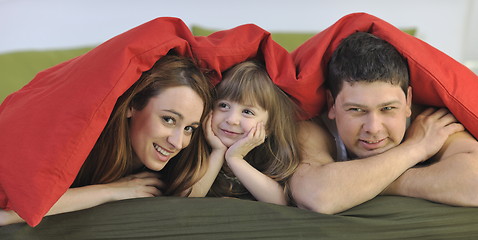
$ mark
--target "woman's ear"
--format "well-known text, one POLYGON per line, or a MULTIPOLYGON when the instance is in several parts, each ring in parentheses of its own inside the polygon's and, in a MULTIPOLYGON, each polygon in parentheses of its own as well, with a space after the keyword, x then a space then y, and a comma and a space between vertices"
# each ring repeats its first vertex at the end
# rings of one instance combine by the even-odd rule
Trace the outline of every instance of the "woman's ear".
POLYGON ((335 119, 334 99, 330 90, 327 89, 326 92, 326 96, 327 110, 327 114, 329 119, 335 119))
POLYGON ((131 118, 133 114, 133 110, 134 111, 132 107, 129 107, 127 110, 127 116, 126 114, 127 118, 131 118))

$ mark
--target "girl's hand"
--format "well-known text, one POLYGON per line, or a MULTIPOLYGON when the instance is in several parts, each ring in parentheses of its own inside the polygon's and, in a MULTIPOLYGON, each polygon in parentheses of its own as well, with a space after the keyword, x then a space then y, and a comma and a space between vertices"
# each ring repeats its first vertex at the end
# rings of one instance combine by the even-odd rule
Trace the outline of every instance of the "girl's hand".
POLYGON ((164 183, 159 179, 159 175, 157 173, 149 172, 141 172, 141 173, 130 175, 122 178, 116 181, 111 183, 105 184, 108 188, 112 195, 114 200, 119 200, 137 198, 162 196, 160 189, 164 187, 164 183))
POLYGON ((214 133, 212 130, 212 111, 211 111, 206 118, 206 120, 203 125, 204 130, 206 139, 209 145, 212 147, 213 151, 216 150, 222 150, 225 152, 227 148, 221 141, 214 133))
POLYGON ((260 121, 256 126, 251 129, 243 138, 236 142, 231 146, 229 148, 226 152, 226 161, 230 161, 233 159, 242 159, 253 149, 263 143, 264 143, 266 135, 265 130, 264 124, 260 121))

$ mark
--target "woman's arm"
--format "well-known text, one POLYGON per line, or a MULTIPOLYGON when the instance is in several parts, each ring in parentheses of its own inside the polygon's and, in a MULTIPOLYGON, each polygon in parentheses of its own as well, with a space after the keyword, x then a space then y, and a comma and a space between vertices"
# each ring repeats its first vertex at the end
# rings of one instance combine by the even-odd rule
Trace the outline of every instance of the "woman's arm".
MULTIPOLYGON (((161 195, 160 189, 163 185, 156 173, 146 172, 140 173, 128 176, 111 183, 105 184, 90 185, 82 187, 68 189, 52 207, 46 216, 75 211, 89 208, 108 202, 126 199, 146 197, 152 197, 161 195)), ((21 222, 25 222, 13 211, 0 210, 0 225, 6 225, 21 222)))

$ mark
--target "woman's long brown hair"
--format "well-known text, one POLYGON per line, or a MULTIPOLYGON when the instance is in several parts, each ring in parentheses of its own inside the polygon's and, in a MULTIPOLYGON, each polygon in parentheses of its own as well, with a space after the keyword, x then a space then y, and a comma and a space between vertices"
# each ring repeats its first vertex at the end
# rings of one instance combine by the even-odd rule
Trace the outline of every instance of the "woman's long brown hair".
MULTIPOLYGON (((159 94, 166 88, 178 86, 189 86, 200 96, 204 103, 204 109, 201 119, 201 123, 211 108, 211 85, 194 62, 189 58, 171 55, 166 55, 156 62, 151 69, 143 73, 139 80, 132 85, 125 93, 120 96, 104 129, 81 169, 72 186, 77 187, 94 184, 110 183, 133 173, 133 160, 135 156, 132 148, 129 133, 129 125, 127 114, 129 107, 140 111, 146 106, 150 98, 159 94)), ((161 189, 164 195, 179 195, 189 188, 203 176, 207 168, 207 145, 202 128, 198 127, 194 133, 188 146, 172 159, 168 163, 160 172, 161 178, 165 183, 165 189, 161 189)), ((181 101, 180 95, 177 100, 181 101)))

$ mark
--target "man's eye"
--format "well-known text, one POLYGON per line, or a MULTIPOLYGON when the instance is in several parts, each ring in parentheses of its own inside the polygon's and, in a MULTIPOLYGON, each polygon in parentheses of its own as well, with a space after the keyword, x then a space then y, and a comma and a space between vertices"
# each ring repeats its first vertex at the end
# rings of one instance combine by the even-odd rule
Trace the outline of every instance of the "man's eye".
POLYGON ((364 110, 360 108, 349 108, 348 111, 357 112, 363 112, 364 110))
POLYGON ((382 110, 385 111, 389 111, 397 108, 390 106, 385 106, 387 107, 383 107, 382 110))

